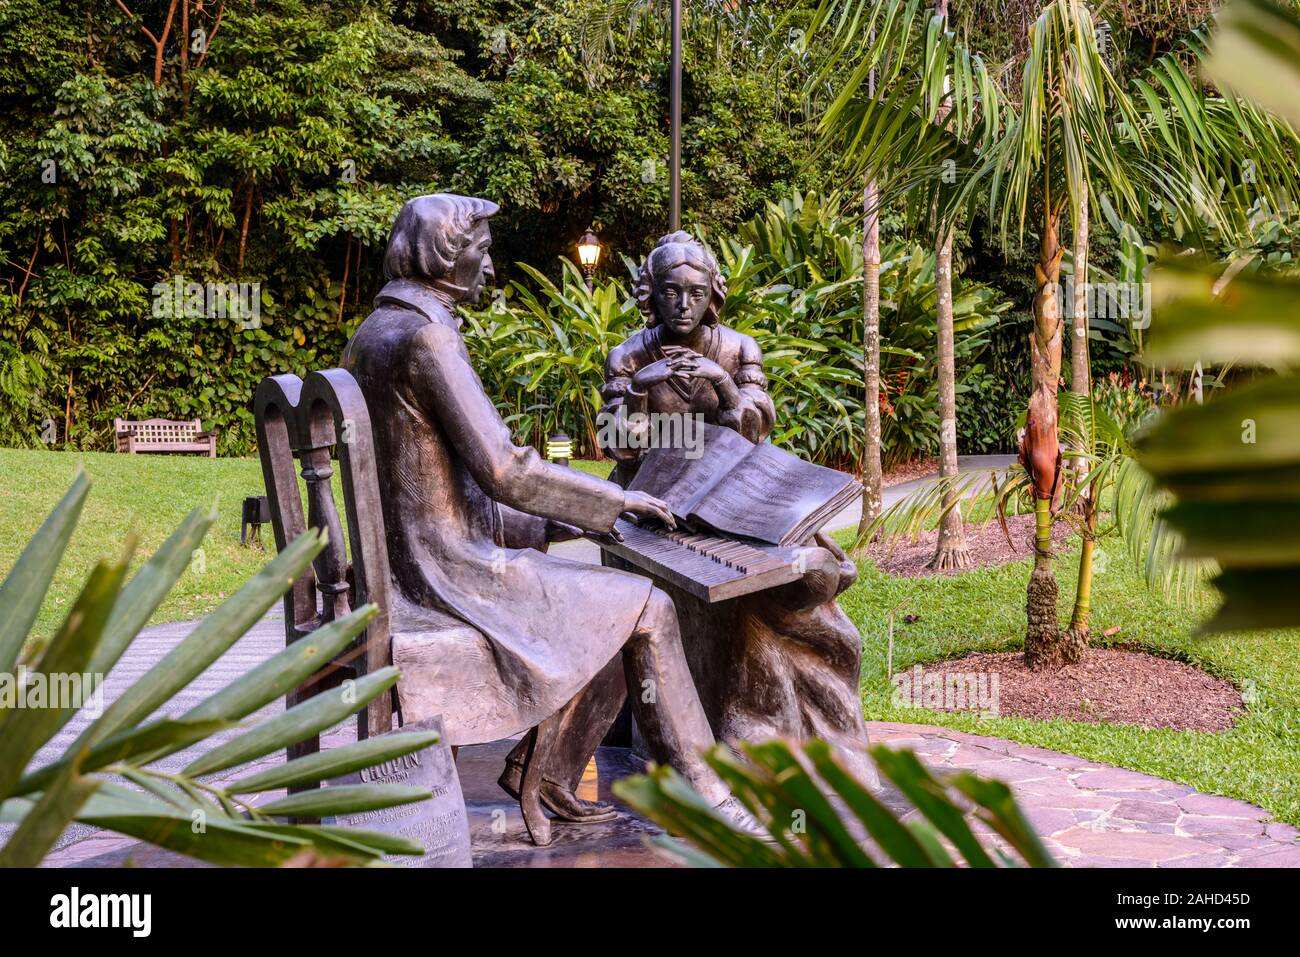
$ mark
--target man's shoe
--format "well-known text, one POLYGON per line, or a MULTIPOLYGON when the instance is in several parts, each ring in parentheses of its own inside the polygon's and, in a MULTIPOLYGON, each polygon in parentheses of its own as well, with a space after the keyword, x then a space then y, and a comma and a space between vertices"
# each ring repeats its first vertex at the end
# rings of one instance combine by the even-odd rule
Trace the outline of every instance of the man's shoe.
MULTIPOLYGON (((616 807, 608 803, 587 801, 579 798, 569 789, 544 779, 539 790, 539 797, 543 806, 563 822, 582 824, 593 824, 607 822, 619 816, 616 807)), ((519 799, 522 777, 522 766, 509 760, 497 784, 515 800, 519 799)))

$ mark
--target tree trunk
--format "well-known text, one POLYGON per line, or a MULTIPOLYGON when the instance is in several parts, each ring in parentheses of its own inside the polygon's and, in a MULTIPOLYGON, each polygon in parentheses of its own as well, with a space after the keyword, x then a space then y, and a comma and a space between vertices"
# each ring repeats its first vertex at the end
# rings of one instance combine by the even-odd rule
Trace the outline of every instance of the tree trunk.
POLYGON ((862 464, 862 481, 864 488, 861 517, 857 539, 861 540, 869 526, 880 515, 882 508, 882 465, 880 399, 880 251, 878 203, 878 189, 874 180, 868 179, 864 187, 863 272, 863 338, 865 431, 862 464))
POLYGON ((1082 188, 1079 207, 1075 212, 1073 243, 1074 274, 1073 279, 1073 328, 1071 362, 1071 391, 1084 396, 1090 394, 1090 372, 1087 303, 1089 228, 1088 190, 1086 182, 1082 188))
MULTIPOLYGON (((958 471, 957 461, 955 391, 955 352, 952 303, 951 228, 935 216, 936 241, 936 326, 940 432, 940 478, 955 481, 958 471)), ((959 492, 950 488, 944 495, 935 554, 928 567, 938 570, 970 567, 971 561, 962 523, 959 492)), ((951 102, 947 95, 950 79, 944 76, 944 96, 936 115, 936 124, 944 123, 951 109, 951 102)), ((934 7, 935 16, 947 17, 948 0, 936 0, 934 7)))
MULTIPOLYGON (((1089 225, 1088 190, 1086 182, 1082 189, 1078 207, 1074 212, 1073 245, 1073 260, 1074 264, 1072 309, 1071 392, 1087 397, 1091 391, 1088 329, 1088 269, 1089 225)), ((1090 641, 1089 616, 1095 542, 1091 537, 1096 527, 1096 505, 1089 490, 1083 498, 1087 530, 1082 542, 1075 598, 1069 630, 1064 641, 1064 658, 1068 661, 1080 660, 1090 641)), ((1077 458, 1071 464, 1079 482, 1089 473, 1087 459, 1077 458)))
MULTIPOLYGON (((955 395, 955 353, 952 293, 951 232, 941 226, 936 251, 936 291, 938 374, 940 431, 940 475, 942 479, 955 480, 958 473, 955 395)), ((959 490, 952 488, 944 493, 936 550, 929 567, 938 570, 971 567, 971 558, 964 534, 959 490)))
POLYGON ((237 261, 237 275, 242 273, 246 253, 247 241, 251 218, 254 194, 254 183, 250 180, 248 188, 245 207, 242 219, 237 261))
POLYGON ((1090 608, 1093 577, 1093 561, 1097 520, 1095 505, 1089 500, 1084 504, 1087 512, 1086 523, 1087 530, 1081 546, 1080 562, 1076 593, 1069 629, 1062 642, 1062 657, 1065 662, 1076 662, 1081 660, 1090 642, 1090 608))
POLYGON ((1059 241, 1061 207, 1045 197, 1046 209, 1038 262, 1035 267, 1037 289, 1034 299, 1034 329, 1031 335, 1032 390, 1020 453, 1022 463, 1032 479, 1035 504, 1035 562, 1027 590, 1027 630, 1025 644, 1025 664, 1032 669, 1056 669, 1066 662, 1064 643, 1057 620, 1058 587, 1054 575, 1051 533, 1053 503, 1060 491, 1061 459, 1058 430, 1057 395, 1062 355, 1062 323, 1058 288, 1062 251, 1059 241))

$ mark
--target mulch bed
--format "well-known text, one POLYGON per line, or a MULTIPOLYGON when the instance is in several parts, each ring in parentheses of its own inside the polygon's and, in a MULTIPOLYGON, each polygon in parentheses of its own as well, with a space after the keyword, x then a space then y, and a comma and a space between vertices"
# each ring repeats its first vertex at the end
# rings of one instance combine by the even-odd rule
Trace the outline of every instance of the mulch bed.
MULTIPOLYGON (((966 533, 972 564, 967 569, 950 569, 938 572, 927 567, 934 556, 938 534, 937 530, 921 532, 915 541, 900 539, 891 547, 887 541, 876 541, 870 547, 867 554, 883 572, 900 577, 921 577, 937 574, 953 575, 979 568, 999 565, 1031 557, 1033 553, 1034 519, 1032 515, 1008 516, 1007 523, 1011 538, 1011 545, 996 518, 982 528, 977 524, 967 524, 966 533)), ((1064 545, 1072 531, 1066 522, 1056 521, 1053 531, 1053 542, 1059 550, 1064 545)))
POLYGON ((1142 727, 1210 732, 1227 730, 1244 711, 1241 695, 1228 681, 1208 674, 1188 664, 1135 651, 1112 648, 1090 648, 1080 664, 1067 666, 1056 672, 1032 672, 1025 667, 1021 652, 991 653, 974 652, 962 658, 922 665, 923 674, 998 674, 997 715, 1043 720, 1058 718, 1083 722, 1137 725, 1142 727))
POLYGON ((906 482, 934 475, 939 471, 939 460, 935 457, 922 457, 903 462, 889 468, 882 476, 882 488, 886 488, 906 482))

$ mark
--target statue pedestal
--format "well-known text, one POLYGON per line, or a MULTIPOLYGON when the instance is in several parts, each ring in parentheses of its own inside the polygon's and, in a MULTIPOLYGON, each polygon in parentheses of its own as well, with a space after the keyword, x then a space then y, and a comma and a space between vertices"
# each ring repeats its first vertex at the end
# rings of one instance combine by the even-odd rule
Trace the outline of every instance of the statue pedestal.
POLYGON ((510 739, 459 749, 457 768, 468 812, 474 867, 661 867, 669 863, 665 857, 645 846, 643 836, 660 834, 661 830, 620 804, 609 789, 613 781, 641 771, 645 763, 626 748, 600 747, 591 762, 577 791, 579 798, 614 802, 621 812, 615 820, 600 824, 582 825, 554 822, 552 845, 538 849, 529 840, 518 805, 496 784, 507 755, 516 742, 510 739))

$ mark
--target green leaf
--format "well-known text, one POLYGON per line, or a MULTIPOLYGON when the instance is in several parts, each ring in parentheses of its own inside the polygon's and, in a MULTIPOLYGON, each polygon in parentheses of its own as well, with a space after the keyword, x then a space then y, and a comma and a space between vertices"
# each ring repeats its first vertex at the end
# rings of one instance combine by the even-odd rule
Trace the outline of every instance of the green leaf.
POLYGON ((253 729, 226 742, 191 762, 182 773, 188 776, 201 776, 239 765, 303 740, 309 736, 339 723, 395 684, 399 676, 397 668, 389 666, 347 684, 322 692, 263 722, 253 729))
POLYGON ((265 770, 235 781, 224 788, 234 794, 275 790, 303 784, 316 783, 380 764, 391 759, 415 752, 438 743, 439 737, 435 732, 392 732, 318 752, 265 770))
POLYGON ((1197 361, 1257 364, 1274 368, 1300 363, 1300 311, 1295 308, 1297 286, 1294 278, 1274 276, 1222 276, 1222 266, 1184 263, 1173 258, 1151 271, 1153 308, 1155 317, 1144 359, 1152 364, 1193 366, 1197 361))
POLYGON ((905 750, 894 751, 882 746, 874 746, 870 751, 882 773, 888 777, 919 810, 927 822, 948 838, 972 867, 995 867, 994 863, 972 832, 962 813, 945 794, 943 787, 921 763, 913 752, 905 750))
POLYGON ((1228 5, 1222 12, 1207 69, 1213 79, 1286 118, 1300 129, 1300 23, 1293 14, 1263 0, 1239 0, 1228 5))
POLYGON ((425 852, 423 845, 416 841, 397 835, 363 829, 322 825, 290 825, 260 821, 251 822, 248 826, 258 831, 268 833, 282 833, 290 836, 307 837, 323 853, 350 857, 365 861, 383 854, 392 854, 408 856, 422 856, 425 852))
POLYGON ((204 671, 255 624, 307 567, 324 545, 324 535, 309 530, 292 543, 263 569, 209 615, 188 635, 105 709, 104 713, 80 735, 69 751, 93 745, 146 718, 204 671))
MULTIPOLYGON (((116 564, 101 562, 93 569, 77 601, 31 675, 42 677, 50 693, 71 690, 67 682, 75 676, 80 680, 99 642, 124 578, 129 558, 129 552, 116 564)), ((0 711, 0 799, 8 797, 29 760, 81 706, 66 705, 37 708, 13 708, 0 711)))
POLYGON ((258 810, 266 815, 289 817, 320 817, 328 815, 349 814, 381 809, 428 799, 433 795, 427 788, 393 784, 389 785, 347 785, 322 788, 287 796, 259 806, 258 810))
POLYGON ((58 565, 76 525, 90 485, 88 478, 79 470, 70 489, 55 507, 23 551, 0 588, 0 608, 5 610, 0 617, 0 673, 12 673, 26 637, 37 616, 58 565))
POLYGON ((825 741, 815 740, 807 743, 804 748, 820 774, 860 821, 890 860, 904 867, 927 867, 934 863, 911 831, 898 821, 891 810, 882 804, 860 783, 844 770, 834 759, 829 745, 825 741))
POLYGON ((986 811, 981 817, 1018 852, 1029 866, 1040 868, 1056 867, 1056 862, 1025 817, 1008 786, 1004 782, 981 778, 968 772, 959 772, 947 781, 952 787, 964 794, 986 811))
POLYGON ((189 720, 213 718, 238 719, 257 710, 296 687, 328 663, 349 645, 377 613, 377 606, 369 604, 308 634, 287 647, 187 712, 182 717, 189 720))
POLYGON ((75 763, 70 765, 51 782, 50 786, 27 812, 16 830, 0 850, 0 868, 17 867, 37 867, 54 844, 86 802, 97 791, 100 781, 80 776, 75 763))
POLYGON ((188 566, 196 549, 217 517, 214 507, 206 513, 195 508, 131 579, 120 595, 88 670, 95 673, 106 673, 110 671, 188 566))
MULTIPOLYGON (((1294 482, 1279 484, 1276 476, 1265 471, 1300 466, 1300 431, 1294 424, 1300 421, 1300 376, 1271 377, 1231 390, 1226 394, 1202 405, 1186 405, 1165 414, 1138 444, 1141 465, 1163 483, 1176 482, 1191 488, 1223 482, 1230 486, 1254 488, 1257 498, 1296 497, 1298 487, 1294 482)), ((1208 487, 1202 496, 1225 498, 1208 487)))
MULTIPOLYGON (((185 721, 163 719, 137 729, 115 736, 95 747, 86 755, 82 764, 82 772, 89 772, 144 754, 150 754, 171 745, 186 747, 230 726, 229 722, 220 720, 206 721, 185 721)), ((70 760, 66 757, 23 777, 14 788, 14 794, 25 794, 47 788, 51 780, 69 766, 70 760)))

